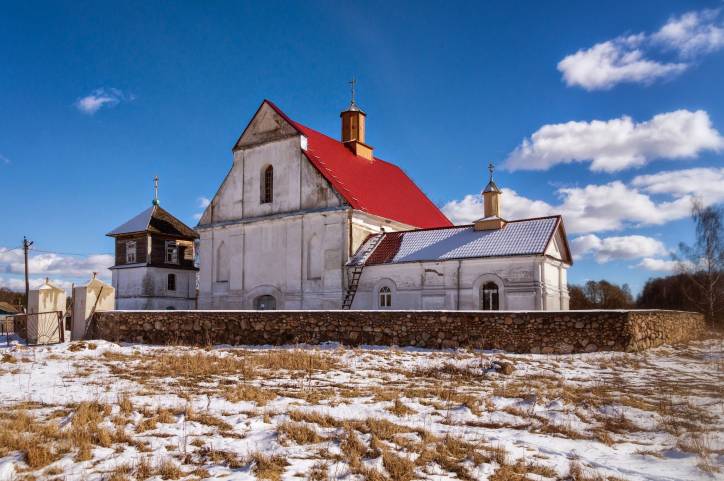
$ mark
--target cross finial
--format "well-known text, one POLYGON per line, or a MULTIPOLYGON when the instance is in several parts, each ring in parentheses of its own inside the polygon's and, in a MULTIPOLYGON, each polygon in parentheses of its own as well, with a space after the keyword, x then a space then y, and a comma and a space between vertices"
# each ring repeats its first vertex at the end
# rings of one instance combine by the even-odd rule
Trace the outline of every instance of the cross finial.
POLYGON ((493 180, 494 164, 491 162, 490 162, 488 167, 489 173, 490 178, 489 179, 491 183, 493 180))
POLYGON ((355 103, 355 92, 357 80, 353 77, 351 81, 349 83, 351 87, 351 104, 354 105, 355 103))
POLYGON ((158 183, 159 179, 157 175, 154 178, 154 196, 152 204, 155 205, 159 205, 160 203, 158 197, 158 183))

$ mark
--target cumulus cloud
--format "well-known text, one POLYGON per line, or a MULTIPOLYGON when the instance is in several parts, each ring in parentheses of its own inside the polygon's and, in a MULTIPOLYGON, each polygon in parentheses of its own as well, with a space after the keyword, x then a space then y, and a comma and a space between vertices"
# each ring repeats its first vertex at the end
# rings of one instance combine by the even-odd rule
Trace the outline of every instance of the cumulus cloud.
POLYGON ((652 34, 643 33, 620 36, 600 43, 567 56, 558 63, 557 68, 562 73, 564 82, 569 86, 581 87, 587 90, 607 90, 621 83, 649 84, 657 80, 672 78, 689 68, 696 57, 712 52, 724 47, 724 31, 718 10, 704 10, 685 13, 678 17, 671 17, 660 30, 652 34), (667 50, 676 52, 677 59, 667 60, 662 56, 667 50))
POLYGON ((724 47, 724 26, 719 19, 720 10, 708 10, 688 12, 678 17, 673 17, 657 32, 651 36, 652 41, 679 52, 685 59, 713 52, 724 47))
MULTIPOLYGON (((560 187, 556 191, 559 202, 555 204, 527 198, 510 189, 503 188, 502 203, 503 217, 511 220, 557 214, 563 215, 568 233, 586 234, 594 232, 613 231, 631 227, 658 225, 688 217, 695 196, 706 205, 724 202, 724 191, 721 187, 724 174, 724 168, 702 168, 666 171, 650 175, 635 177, 629 185, 617 180, 604 184, 590 184, 583 187, 560 187), (654 199, 652 195, 666 196, 662 199, 654 199)), ((481 195, 467 195, 461 200, 452 200, 443 207, 443 211, 455 224, 467 224, 484 216, 481 195)))
MULTIPOLYGON (((203 196, 199 196, 197 200, 198 200, 198 207, 202 209, 206 209, 210 204, 211 200, 203 196)), ((193 214, 193 216, 194 220, 199 221, 203 215, 203 211, 193 214)))
POLYGON ((557 64, 558 69, 563 75, 565 83, 569 86, 578 86, 588 90, 607 90, 622 82, 649 84, 658 79, 671 77, 679 74, 688 68, 688 64, 679 62, 669 63, 663 63, 645 58, 642 50, 637 47, 642 41, 641 35, 631 37, 623 37, 597 44, 590 48, 580 50, 574 54, 567 56, 557 64))
POLYGON ((642 268, 650 271, 659 272, 673 272, 677 271, 679 267, 678 261, 655 258, 650 258, 648 257, 643 259, 637 264, 632 267, 638 268, 642 268))
MULTIPOLYGON (((0 286, 17 292, 24 292, 25 288, 25 282, 23 277, 14 277, 0 276, 0 286)), ((70 281, 60 279, 50 278, 49 282, 54 286, 65 289, 69 291, 74 284, 70 281)), ((29 285, 30 289, 36 289, 44 283, 46 279, 43 277, 31 277, 29 280, 29 285)))
POLYGON ((653 238, 644 236, 636 235, 620 236, 601 238, 593 234, 589 234, 575 238, 571 242, 571 248, 574 258, 579 259, 588 255, 592 255, 598 263, 602 263, 617 260, 623 260, 667 254, 667 250, 661 242, 653 238))
POLYGON ((630 184, 650 194, 667 194, 681 197, 695 195, 708 205, 724 201, 724 168, 692 168, 688 169, 660 172, 655 174, 636 176, 630 184))
POLYGON ((126 94, 119 89, 111 88, 99 88, 90 93, 90 94, 78 99, 75 103, 76 108, 84 114, 92 115, 102 108, 107 107, 113 107, 121 102, 132 101, 135 97, 130 94, 126 94))
POLYGON ((702 151, 718 151, 724 148, 724 137, 713 127, 707 112, 701 110, 692 112, 685 109, 656 115, 648 121, 638 122, 627 116, 609 120, 577 121, 545 125, 523 141, 506 159, 505 166, 511 170, 545 170, 555 165, 576 162, 591 162, 590 167, 592 171, 614 172, 629 168, 642 166, 655 159, 672 159, 695 158, 702 151))
MULTIPOLYGON (((110 278, 108 268, 114 264, 113 255, 103 254, 96 254, 83 257, 79 256, 69 256, 52 253, 35 253, 31 251, 28 264, 31 274, 57 277, 62 279, 73 278, 90 278, 93 272, 98 272, 100 277, 110 278)), ((24 274, 24 260, 22 250, 0 247, 0 272, 11 274, 24 274)))

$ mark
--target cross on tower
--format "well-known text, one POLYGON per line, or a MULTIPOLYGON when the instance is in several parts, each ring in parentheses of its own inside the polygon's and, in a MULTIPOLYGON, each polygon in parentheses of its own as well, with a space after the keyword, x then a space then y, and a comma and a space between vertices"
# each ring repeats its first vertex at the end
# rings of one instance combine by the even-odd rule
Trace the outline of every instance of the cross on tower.
POLYGON ((152 204, 155 205, 159 205, 158 192, 158 180, 159 180, 158 176, 154 176, 154 198, 152 204))
POLYGON ((491 183, 493 180, 494 164, 491 162, 490 162, 488 167, 490 179, 489 179, 491 183))
POLYGON ((351 104, 354 105, 355 103, 355 91, 357 80, 353 77, 351 81, 349 83, 351 87, 351 104))

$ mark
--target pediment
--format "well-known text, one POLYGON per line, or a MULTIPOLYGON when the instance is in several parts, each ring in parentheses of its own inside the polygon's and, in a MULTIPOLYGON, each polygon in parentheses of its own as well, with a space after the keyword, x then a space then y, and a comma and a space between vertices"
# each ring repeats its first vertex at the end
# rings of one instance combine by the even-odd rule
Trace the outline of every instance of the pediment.
POLYGON ((297 129, 286 119, 281 115, 265 101, 260 107, 241 135, 234 147, 235 150, 276 140, 299 134, 297 129))
POLYGON ((566 233, 561 223, 556 229, 555 233, 550 240, 545 252, 546 255, 560 260, 572 265, 572 261, 566 237, 566 233))

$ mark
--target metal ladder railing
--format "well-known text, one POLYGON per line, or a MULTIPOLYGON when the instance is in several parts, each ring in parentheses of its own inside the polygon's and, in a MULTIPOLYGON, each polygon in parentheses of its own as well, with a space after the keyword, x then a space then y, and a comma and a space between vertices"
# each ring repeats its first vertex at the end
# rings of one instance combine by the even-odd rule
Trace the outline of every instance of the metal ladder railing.
POLYGON ((366 260, 373 251, 384 236, 384 232, 375 236, 356 261, 356 264, 348 268, 348 284, 343 301, 342 309, 347 310, 351 309, 365 265, 366 260))

